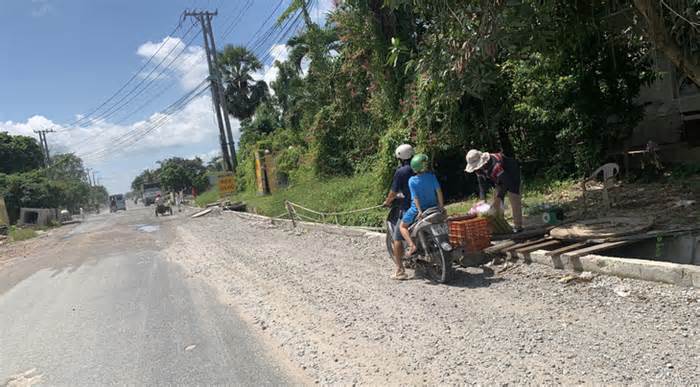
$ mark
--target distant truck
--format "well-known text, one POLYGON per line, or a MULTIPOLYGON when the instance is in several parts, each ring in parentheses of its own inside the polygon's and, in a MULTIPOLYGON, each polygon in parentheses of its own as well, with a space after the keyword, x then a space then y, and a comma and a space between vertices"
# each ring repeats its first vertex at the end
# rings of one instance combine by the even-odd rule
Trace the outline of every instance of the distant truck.
POLYGON ((115 195, 111 195, 109 198, 110 208, 110 212, 116 212, 120 210, 122 210, 126 211, 125 197, 121 194, 117 194, 115 195))
POLYGON ((143 199, 144 205, 148 206, 151 204, 155 203, 156 196, 161 193, 161 189, 159 181, 154 183, 145 183, 142 185, 143 199))

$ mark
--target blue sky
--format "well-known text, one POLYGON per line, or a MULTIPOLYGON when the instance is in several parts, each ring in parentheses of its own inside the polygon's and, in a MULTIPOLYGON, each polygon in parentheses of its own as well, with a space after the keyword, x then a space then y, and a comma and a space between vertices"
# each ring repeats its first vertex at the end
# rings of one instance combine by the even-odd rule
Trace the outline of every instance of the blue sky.
MULTIPOLYGON (((196 86, 207 74, 201 46, 202 36, 194 36, 200 29, 187 20, 173 36, 167 36, 177 24, 183 9, 219 9, 213 27, 219 50, 226 44, 247 44, 278 4, 279 0, 80 0, 0 0, 0 91, 0 131, 34 136, 34 129, 56 128, 57 133, 49 134, 48 139, 53 152, 73 151, 83 157, 87 166, 97 169, 102 182, 113 193, 127 191, 134 176, 145 168, 153 168, 157 160, 172 156, 191 157, 197 155, 210 158, 218 153, 218 137, 208 92, 194 99, 187 105, 165 116, 157 113, 196 86), (135 75, 135 79, 121 93, 97 113, 115 110, 114 114, 97 114, 92 121, 82 121, 79 127, 70 126, 77 118, 97 107, 135 75), (145 127, 155 120, 166 123, 149 134, 127 142, 125 147, 113 146, 123 136, 138 128, 145 127), (244 15, 226 38, 221 35, 242 10, 244 15), (118 109, 112 105, 133 88, 135 93, 122 100, 129 103, 118 109), (162 45, 162 47, 142 72, 137 72, 162 45), (161 74, 162 70, 179 51, 181 55, 161 74), (151 69, 162 61, 162 65, 150 74, 151 69), (192 46, 184 44, 192 38, 192 46)), ((283 40, 270 39, 259 49, 260 56, 271 50, 270 61, 287 59, 283 40)), ((312 13, 319 20, 331 9, 332 0, 322 0, 312 13)), ((257 77, 270 81, 277 75, 273 67, 267 66, 257 77)), ((238 123, 233 121, 234 131, 238 133, 238 123)), ((290 2, 284 0, 280 12, 290 2)))

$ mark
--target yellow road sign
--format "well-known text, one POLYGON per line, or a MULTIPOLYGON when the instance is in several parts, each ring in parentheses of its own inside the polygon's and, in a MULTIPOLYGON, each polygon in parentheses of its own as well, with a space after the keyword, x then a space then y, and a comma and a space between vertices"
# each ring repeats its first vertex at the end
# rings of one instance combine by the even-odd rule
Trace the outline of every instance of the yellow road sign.
POLYGON ((230 173, 228 174, 220 174, 218 177, 218 185, 220 196, 230 195, 235 192, 236 186, 235 177, 230 173))

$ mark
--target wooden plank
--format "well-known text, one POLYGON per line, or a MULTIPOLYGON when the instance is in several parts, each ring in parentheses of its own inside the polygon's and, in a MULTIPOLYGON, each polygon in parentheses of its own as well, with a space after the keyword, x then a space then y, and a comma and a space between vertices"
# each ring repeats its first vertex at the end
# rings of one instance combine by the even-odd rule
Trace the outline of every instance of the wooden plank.
POLYGON ((577 258, 591 253, 605 250, 624 245, 631 243, 631 241, 619 241, 615 242, 611 242, 600 244, 598 244, 578 250, 563 254, 571 258, 577 258))
POLYGON ((588 242, 597 243, 603 243, 621 241, 638 241, 648 239, 653 239, 659 237, 671 236, 676 234, 680 234, 687 233, 695 231, 700 230, 700 227, 689 227, 685 228, 681 228, 668 230, 657 230, 651 231, 641 234, 636 234, 614 238, 600 239, 592 239, 588 242))
POLYGON ((551 239, 544 238, 536 240, 532 241, 529 241, 513 245, 501 251, 504 253, 509 253, 517 249, 526 247, 535 244, 541 243, 549 240, 551 239))
POLYGON ((531 245, 527 247, 521 248, 514 251, 516 256, 523 258, 524 255, 546 247, 557 246, 561 244, 561 241, 555 240, 551 240, 537 244, 531 245))
POLYGON ((545 254, 547 256, 551 256, 555 257, 559 256, 564 253, 582 248, 590 245, 590 243, 584 242, 580 242, 568 246, 562 247, 558 249, 550 251, 545 254))
POLYGON ((515 245, 517 243, 513 241, 506 241, 501 243, 500 243, 490 247, 486 248, 483 252, 487 254, 493 254, 500 253, 505 249, 515 245))
POLYGON ((541 237, 554 227, 552 226, 548 226, 532 229, 526 229, 518 233, 496 234, 492 235, 492 241, 509 240, 516 240, 516 241, 529 239, 539 237, 541 237))

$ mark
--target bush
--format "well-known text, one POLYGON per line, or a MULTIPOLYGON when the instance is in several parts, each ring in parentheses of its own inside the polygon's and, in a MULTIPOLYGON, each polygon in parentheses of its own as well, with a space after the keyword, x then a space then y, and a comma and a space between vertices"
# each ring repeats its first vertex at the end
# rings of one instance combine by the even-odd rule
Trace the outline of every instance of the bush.
POLYGON ((38 235, 34 229, 28 228, 20 228, 13 226, 9 228, 9 236, 12 241, 20 241, 30 239, 35 237, 38 235))
POLYGON ((219 192, 217 187, 213 187, 213 188, 207 191, 201 193, 197 196, 195 200, 195 204, 200 207, 205 207, 207 204, 215 202, 219 200, 219 192))

